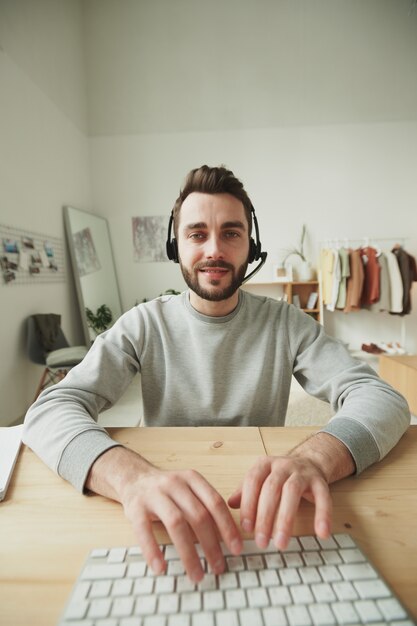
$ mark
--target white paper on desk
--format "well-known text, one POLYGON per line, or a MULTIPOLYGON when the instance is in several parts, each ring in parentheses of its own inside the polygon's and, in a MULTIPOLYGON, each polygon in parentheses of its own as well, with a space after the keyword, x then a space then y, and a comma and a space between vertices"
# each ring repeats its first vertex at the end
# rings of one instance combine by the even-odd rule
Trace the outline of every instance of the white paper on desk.
POLYGON ((4 499, 20 448, 23 424, 12 427, 0 427, 0 501, 4 499))

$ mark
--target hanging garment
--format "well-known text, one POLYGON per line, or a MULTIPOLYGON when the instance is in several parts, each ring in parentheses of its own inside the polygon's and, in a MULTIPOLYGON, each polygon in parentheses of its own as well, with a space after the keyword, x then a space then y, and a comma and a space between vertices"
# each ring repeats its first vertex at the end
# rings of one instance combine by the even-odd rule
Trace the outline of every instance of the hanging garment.
POLYGON ((347 284, 347 280, 350 275, 350 271, 349 252, 344 248, 340 248, 339 253, 340 260, 341 266, 341 276, 340 281, 338 298, 336 304, 336 309, 344 309, 346 305, 347 284))
POLYGON ((334 258, 333 251, 327 248, 321 249, 320 258, 320 262, 322 278, 322 295, 323 303, 326 305, 331 302, 332 286, 332 279, 334 258))
POLYGON ((416 262, 414 258, 406 252, 403 248, 398 246, 393 248, 392 252, 397 258, 399 268, 403 285, 402 309, 400 313, 402 315, 409 314, 411 310, 411 292, 412 282, 417 280, 417 273, 416 262))
POLYGON ((332 278, 330 299, 326 309, 333 312, 335 309, 336 303, 338 298, 339 288, 341 277, 341 265, 339 253, 337 249, 332 249, 333 259, 333 265, 332 278))
POLYGON ((369 309, 374 312, 389 311, 391 302, 391 290, 390 279, 388 269, 388 263, 387 259, 386 254, 381 252, 378 256, 378 261, 380 268, 380 296, 379 301, 371 305, 369 309))
POLYGON ((380 295, 380 267, 377 258, 377 251, 372 247, 368 246, 359 250, 364 264, 364 284, 362 293, 361 304, 363 306, 368 306, 378 302, 380 295))
POLYGON ((390 307, 389 309, 390 313, 396 313, 401 314, 403 309, 403 283, 397 259, 393 252, 390 251, 386 253, 387 264, 389 276, 391 297, 390 298, 390 307))
POLYGON ((361 299, 364 281, 364 269, 360 251, 359 249, 355 250, 349 250, 350 272, 350 276, 347 280, 347 286, 346 305, 344 311, 346 313, 360 310, 361 304, 361 299))

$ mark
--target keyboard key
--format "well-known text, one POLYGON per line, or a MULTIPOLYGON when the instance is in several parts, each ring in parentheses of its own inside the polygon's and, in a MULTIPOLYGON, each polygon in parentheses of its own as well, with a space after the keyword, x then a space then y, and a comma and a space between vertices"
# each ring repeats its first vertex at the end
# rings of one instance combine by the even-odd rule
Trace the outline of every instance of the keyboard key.
POLYGON ((334 534, 333 536, 338 545, 342 548, 356 548, 356 546, 353 540, 350 535, 346 534, 334 534))
POLYGON ((71 603, 67 607, 65 613, 65 618, 68 620, 75 620, 85 618, 89 605, 87 601, 80 601, 71 603))
POLYGON ((315 625, 325 626, 329 626, 335 624, 335 618, 331 609, 329 605, 325 603, 320 603, 316 604, 309 605, 310 614, 315 625))
POLYGON ((357 611, 362 621, 367 622, 373 622, 382 620, 382 616, 375 602, 363 600, 359 600, 354 603, 355 608, 357 611))
POLYGON ((102 558, 107 557, 109 550, 105 548, 101 549, 95 549, 91 551, 90 556, 92 558, 102 558))
POLYGON ((188 614, 179 614, 175 615, 172 615, 168 617, 168 626, 190 626, 191 622, 191 616, 188 614))
POLYGON ((164 614, 170 614, 177 613, 179 608, 179 595, 174 593, 165 593, 158 598, 158 612, 164 614))
POLYGON ((204 610, 214 611, 219 610, 225 608, 223 596, 222 592, 217 590, 218 591, 208 591, 203 593, 203 602, 204 610))
POLYGON ((398 601, 394 598, 385 599, 377 601, 377 605, 386 620, 395 620, 404 619, 407 617, 406 613, 398 601))
MULTIPOLYGON (((200 611, 201 607, 201 597, 200 593, 196 592, 186 593, 182 594, 181 599, 181 605, 180 610, 183 612, 190 612, 188 613, 200 611)), ((209 593, 211 592, 206 592, 209 593)))
POLYGON ((164 616, 154 615, 153 616, 149 616, 145 617, 143 622, 143 626, 166 626, 166 620, 164 616))
POLYGON ((355 609, 351 602, 336 602, 332 604, 332 609, 334 613, 339 624, 354 624, 360 621, 358 614, 355 609))
POLYGON ((125 559, 127 550, 125 549, 127 548, 112 548, 109 552, 107 559, 107 563, 123 563, 125 559))
POLYGON ((323 560, 326 565, 337 565, 343 562, 337 550, 326 550, 321 553, 323 560))
POLYGON ((290 568, 288 569, 280 569, 279 574, 280 578, 283 585, 290 585, 297 584, 301 583, 301 580, 296 568, 290 568))
POLYGON ((286 608, 286 612, 288 621, 291 626, 310 626, 312 623, 310 616, 305 606, 291 606, 286 608))
POLYGON ((342 549, 338 552, 345 563, 356 563, 365 562, 366 558, 361 551, 355 548, 348 549, 342 549))
POLYGON ((200 613, 192 615, 192 626, 215 626, 215 617, 214 613, 208 612, 204 612, 206 613, 200 613))
POLYGON ((293 553, 284 554, 284 560, 287 567, 301 567, 305 564, 304 563, 300 554, 295 552, 293 553))
POLYGON ((185 574, 185 569, 183 564, 182 561, 181 561, 177 559, 173 559, 168 561, 167 572, 168 575, 176 576, 185 574))
POLYGON ((110 590, 112 585, 112 581, 105 580, 103 581, 97 581, 92 583, 89 595, 89 598, 95 598, 106 597, 110 594, 110 590))
POLYGON ((141 615, 154 614, 156 607, 156 600, 157 600, 156 596, 150 595, 144 595, 137 598, 135 605, 135 610, 134 608, 135 615, 141 615))
POLYGON ((270 597, 272 605, 277 606, 283 606, 288 605, 292 603, 292 599, 288 588, 283 586, 275 587, 268 588, 268 593, 270 597))
POLYGON ((259 609, 252 609, 244 609, 239 612, 239 617, 241 626, 263 626, 262 614, 259 609))
POLYGON ((353 600, 358 599, 358 595, 353 585, 349 582, 336 582, 333 584, 333 588, 339 600, 343 601, 344 600, 353 600))
POLYGON ((216 626, 225 626, 227 623, 227 626, 239 626, 238 613, 234 610, 223 610, 225 611, 220 611, 216 613, 216 626))
POLYGON ((155 586, 154 593, 158 594, 165 593, 170 593, 174 590, 175 582, 175 578, 172 576, 165 575, 161 575, 156 578, 155 582, 155 586))
POLYGON ((213 574, 206 574, 203 579, 202 579, 198 585, 198 590, 201 591, 211 591, 216 589, 217 587, 217 580, 215 575, 213 574))
POLYGON ((238 580, 236 574, 232 572, 226 572, 219 575, 218 578, 218 583, 219 589, 232 589, 238 587, 238 580))
POLYGON ((123 578, 125 574, 127 568, 126 564, 120 563, 114 563, 112 564, 99 564, 87 565, 83 571, 81 575, 81 580, 91 580, 114 579, 123 578))
POLYGON ((164 554, 165 560, 169 561, 170 560, 179 560, 180 558, 178 553, 177 550, 173 544, 167 544, 164 548, 164 554))
POLYGON ((257 587, 259 583, 258 582, 258 577, 256 571, 244 571, 238 573, 238 578, 240 585, 240 587, 244 588, 257 587))
POLYGON ((234 556, 230 557, 226 557, 226 561, 228 571, 233 572, 241 571, 245 569, 244 559, 240 556, 234 556))
POLYGON ((336 542, 333 537, 329 537, 325 539, 319 538, 317 538, 317 540, 323 550, 329 550, 336 549, 338 548, 338 544, 336 542))
POLYGON ((304 552, 302 553, 303 559, 306 565, 309 566, 313 566, 322 565, 323 561, 321 557, 319 552, 312 551, 310 552, 304 552))
POLYGON ((116 580, 113 584, 111 594, 113 596, 126 596, 130 595, 133 587, 133 580, 129 579, 122 579, 116 580))
POLYGON ((127 572, 127 576, 131 578, 136 578, 141 577, 145 575, 147 566, 145 561, 135 561, 137 562, 130 563, 128 566, 127 572))
POLYGON ((298 552, 302 550, 301 546, 296 537, 291 537, 288 544, 286 549, 281 552, 287 553, 290 552, 298 552))
POLYGON ((124 617, 132 615, 133 611, 134 604, 134 600, 133 596, 131 597, 120 597, 115 599, 113 603, 111 614, 115 617, 124 617))
POLYGON ((265 557, 264 556, 267 568, 274 569, 276 569, 284 567, 284 562, 280 554, 276 553, 274 554, 266 554, 265 557))
POLYGON ((134 595, 147 595, 152 593, 154 583, 154 579, 152 576, 147 578, 140 578, 135 580, 134 587, 133 591, 134 595))
POLYGON ((269 605, 269 598, 266 590, 262 588, 249 588, 247 591, 248 603, 250 607, 256 608, 261 607, 265 607, 269 605))
POLYGON ((259 570, 264 569, 264 563, 261 555, 251 555, 246 557, 247 569, 250 570, 259 570))
POLYGON ((108 617, 110 613, 111 603, 111 599, 107 598, 101 598, 103 599, 98 599, 91 602, 88 613, 88 617, 96 619, 108 617))
POLYGON ((298 570, 299 575, 300 575, 303 582, 307 584, 317 583, 321 582, 321 578, 318 571, 315 567, 300 567, 298 570))
POLYGON ((241 589, 237 589, 233 590, 227 590, 225 593, 226 607, 229 609, 239 609, 246 608, 247 606, 246 593, 241 589))
POLYGON ((179 593, 195 591, 196 587, 195 583, 193 583, 187 575, 177 576, 177 585, 176 589, 179 593))
POLYGON ((332 602, 336 600, 336 596, 332 588, 329 584, 325 583, 315 584, 311 585, 311 589, 317 602, 332 602))
MULTIPOLYGON (((119 619, 118 622, 118 626, 142 626, 143 623, 141 618, 139 617, 127 617, 119 619)), ((106 625, 102 623, 104 622, 99 622, 98 621, 97 626, 104 626, 106 625)), ((115 622, 117 626, 117 621, 115 621, 115 622)))
POLYGON ((366 563, 360 564, 350 564, 340 565, 339 569, 344 579, 349 581, 358 580, 364 580, 368 579, 377 578, 377 574, 370 564, 366 563))
POLYGON ((379 579, 375 580, 369 580, 354 582, 354 586, 359 595, 361 599, 372 599, 388 597, 392 594, 389 589, 383 581, 379 579))
POLYGON ((320 548, 319 544, 318 544, 316 539, 312 536, 303 536, 305 537, 300 537, 300 542, 304 550, 309 551, 319 550, 320 548))
POLYGON ((335 566, 330 565, 328 566, 321 566, 317 568, 323 581, 326 582, 333 582, 342 580, 342 576, 338 570, 335 566))
MULTIPOLYGON (((71 602, 77 602, 82 601, 86 599, 92 586, 90 582, 82 582, 78 583, 74 590, 71 598, 71 602)), ((110 583, 109 586, 110 588, 110 583)))
POLYGON ((262 609, 263 619, 264 617, 265 626, 287 626, 288 624, 287 620, 285 616, 285 613, 283 609, 279 607, 270 607, 262 609))
POLYGON ((258 574, 261 586, 264 587, 275 586, 279 584, 279 580, 277 572, 275 570, 265 569, 267 570, 262 570, 258 572, 258 574))
POLYGON ((305 585, 293 585, 290 589, 291 595, 295 604, 309 604, 315 601, 309 586, 305 585))

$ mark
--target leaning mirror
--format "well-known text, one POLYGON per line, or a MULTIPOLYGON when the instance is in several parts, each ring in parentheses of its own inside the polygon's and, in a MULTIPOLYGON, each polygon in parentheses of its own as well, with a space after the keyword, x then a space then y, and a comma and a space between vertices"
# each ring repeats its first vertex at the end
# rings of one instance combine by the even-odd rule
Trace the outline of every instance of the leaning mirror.
POLYGON ((108 224, 106 219, 91 213, 65 205, 64 210, 64 219, 67 238, 85 339, 87 346, 91 344, 99 333, 109 327, 122 313, 121 303, 112 250, 108 224))

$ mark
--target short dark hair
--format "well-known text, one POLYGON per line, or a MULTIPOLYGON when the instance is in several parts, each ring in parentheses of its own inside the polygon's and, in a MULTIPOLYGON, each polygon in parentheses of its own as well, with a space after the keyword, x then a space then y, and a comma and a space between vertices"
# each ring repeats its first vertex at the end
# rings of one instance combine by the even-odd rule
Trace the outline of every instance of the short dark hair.
POLYGON ((242 202, 247 220, 248 224, 248 232, 250 237, 252 226, 252 213, 253 207, 248 195, 243 186, 242 182, 236 178, 232 171, 227 169, 225 166, 213 167, 206 165, 202 165, 201 167, 191 170, 185 180, 184 185, 174 205, 173 211, 174 229, 175 234, 177 237, 178 221, 179 213, 182 205, 187 196, 194 192, 213 194, 227 193, 233 196, 242 202))

